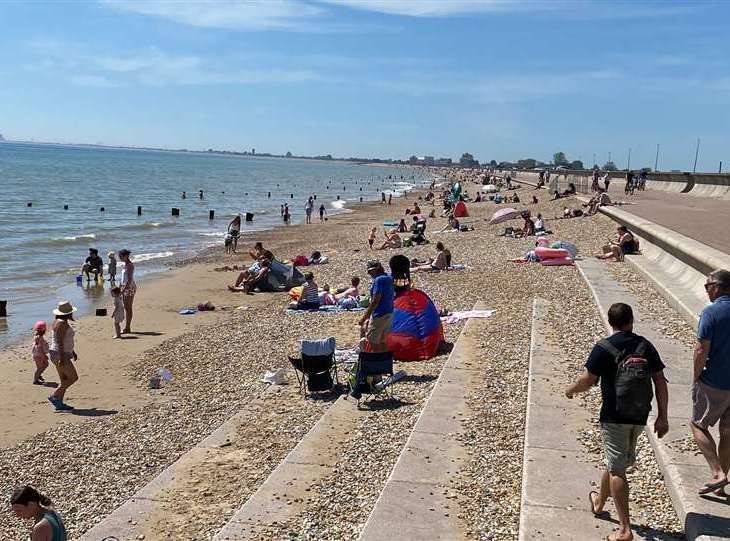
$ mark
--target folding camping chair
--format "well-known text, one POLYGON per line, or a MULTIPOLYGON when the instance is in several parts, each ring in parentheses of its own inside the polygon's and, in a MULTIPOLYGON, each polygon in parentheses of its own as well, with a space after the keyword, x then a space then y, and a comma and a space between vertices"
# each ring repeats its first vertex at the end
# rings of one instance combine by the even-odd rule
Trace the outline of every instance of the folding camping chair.
POLYGON ((300 347, 300 358, 288 357, 294 369, 299 385, 300 391, 305 398, 313 393, 334 392, 339 384, 336 364, 334 358, 334 354, 336 345, 334 336, 320 340, 302 340, 300 347))
POLYGON ((363 403, 371 399, 375 396, 383 394, 388 398, 394 398, 389 388, 393 380, 393 355, 389 352, 378 353, 368 352, 360 352, 357 361, 348 376, 349 394, 357 400, 357 407, 360 408, 361 400, 363 395, 370 396, 363 403))

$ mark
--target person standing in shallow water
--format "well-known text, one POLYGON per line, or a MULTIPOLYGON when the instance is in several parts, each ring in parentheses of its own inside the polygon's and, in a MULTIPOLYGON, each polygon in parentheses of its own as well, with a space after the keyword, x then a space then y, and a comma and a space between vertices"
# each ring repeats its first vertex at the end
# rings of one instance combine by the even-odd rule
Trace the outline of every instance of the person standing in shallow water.
POLYGON ((326 213, 326 209, 324 204, 321 204, 319 208, 319 212, 320 222, 324 222, 325 218, 324 217, 326 213))
POLYGON ((136 283, 134 279, 134 273, 135 267, 130 258, 131 252, 127 249, 123 249, 118 252, 119 258, 125 264, 122 276, 122 280, 120 286, 121 293, 125 311, 125 326, 121 333, 126 334, 131 333, 131 324, 133 316, 133 304, 137 289, 136 283))
POLYGON ((30 541, 67 541, 67 533, 61 516, 53 509, 51 500, 39 492, 32 486, 26 485, 15 490, 12 495, 10 501, 12 511, 18 517, 25 520, 33 519, 33 524, 30 541))

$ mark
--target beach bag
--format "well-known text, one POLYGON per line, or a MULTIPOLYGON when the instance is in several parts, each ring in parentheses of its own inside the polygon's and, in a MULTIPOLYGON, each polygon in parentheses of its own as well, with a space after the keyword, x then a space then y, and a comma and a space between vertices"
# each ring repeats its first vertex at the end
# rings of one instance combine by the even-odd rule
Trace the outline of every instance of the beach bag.
POLYGON ((308 266, 309 264, 309 260, 306 256, 302 255, 297 255, 293 260, 293 265, 298 266, 308 266))
POLYGON ((646 357, 647 342, 643 338, 634 352, 621 351, 606 339, 599 341, 599 346, 613 356, 617 367, 615 382, 616 402, 616 412, 627 421, 633 421, 637 424, 643 424, 651 409, 651 404, 653 393, 650 365, 646 357))

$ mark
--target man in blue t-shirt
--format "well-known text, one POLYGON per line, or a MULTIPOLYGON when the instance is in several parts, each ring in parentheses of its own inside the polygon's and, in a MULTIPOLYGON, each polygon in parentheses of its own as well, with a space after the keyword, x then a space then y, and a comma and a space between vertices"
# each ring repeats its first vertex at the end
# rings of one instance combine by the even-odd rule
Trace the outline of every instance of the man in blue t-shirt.
POLYGON ((728 484, 728 472, 730 468, 730 270, 717 270, 710 274, 705 284, 705 288, 712 303, 703 310, 699 323, 697 336, 698 340, 694 354, 694 372, 692 392, 693 409, 691 427, 694 438, 712 471, 712 479, 698 490, 701 495, 716 491, 717 495, 727 497, 724 487, 728 484), (719 421, 720 442, 718 446, 708 430, 719 421))
POLYGON ((648 388, 644 397, 650 401, 655 393, 657 405, 657 415, 654 425, 654 430, 660 439, 668 432, 668 388, 663 372, 664 366, 656 349, 647 339, 633 333, 633 310, 628 304, 616 303, 608 309, 608 320, 614 332, 609 338, 596 344, 589 356, 582 374, 565 392, 566 397, 572 399, 576 394, 587 391, 600 380, 602 400, 602 405, 599 418, 602 437, 604 465, 599 492, 591 491, 589 496, 593 514, 597 517, 604 512, 604 506, 609 496, 613 498, 619 521, 619 530, 608 537, 609 541, 631 541, 633 537, 630 524, 629 505, 629 489, 625 471, 636 461, 636 446, 638 437, 645 427, 648 417, 648 411, 639 413, 619 402, 617 390, 618 362, 630 362, 630 356, 646 360, 655 392, 648 388))
POLYGON ((368 352, 381 353, 388 351, 386 341, 392 326, 394 290, 392 278, 385 272, 381 263, 375 259, 367 263, 367 272, 372 278, 372 283, 370 289, 370 304, 360 320, 361 334, 366 339, 368 346, 368 352))

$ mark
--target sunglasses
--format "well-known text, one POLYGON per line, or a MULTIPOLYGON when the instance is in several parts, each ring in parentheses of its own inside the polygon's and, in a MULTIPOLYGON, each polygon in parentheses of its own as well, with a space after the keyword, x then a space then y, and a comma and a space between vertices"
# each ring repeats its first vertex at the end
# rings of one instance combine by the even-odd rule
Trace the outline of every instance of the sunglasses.
POLYGON ((705 284, 704 283, 704 287, 706 291, 708 291, 710 287, 710 286, 717 285, 717 282, 709 282, 705 284))

